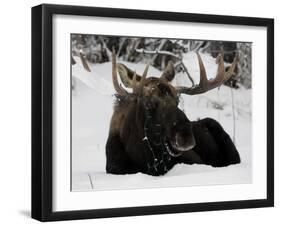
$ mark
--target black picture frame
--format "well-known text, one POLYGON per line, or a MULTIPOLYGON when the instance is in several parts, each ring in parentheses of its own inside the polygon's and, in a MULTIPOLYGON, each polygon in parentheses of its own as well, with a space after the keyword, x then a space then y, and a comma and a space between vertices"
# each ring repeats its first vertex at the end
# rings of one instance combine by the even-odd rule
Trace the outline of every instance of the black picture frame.
POLYGON ((209 15, 169 12, 151 11, 125 9, 72 6, 43 4, 32 8, 32 218, 42 221, 71 220, 75 219, 98 218, 143 215, 203 211, 236 209, 266 207, 274 206, 274 19, 230 16, 209 15), (175 204, 155 206, 85 210, 77 210, 58 212, 54 212, 52 209, 53 198, 52 191, 53 180, 52 175, 52 136, 53 122, 52 113, 53 107, 52 80, 52 19, 54 14, 90 16, 117 18, 139 19, 204 23, 231 25, 244 25, 251 26, 266 27, 267 31, 267 199, 233 201, 185 204, 175 204))

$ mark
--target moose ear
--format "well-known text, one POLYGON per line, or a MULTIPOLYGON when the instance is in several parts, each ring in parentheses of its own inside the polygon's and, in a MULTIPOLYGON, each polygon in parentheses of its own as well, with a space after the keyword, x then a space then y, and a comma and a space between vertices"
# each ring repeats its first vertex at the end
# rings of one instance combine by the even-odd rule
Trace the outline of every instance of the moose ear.
MULTIPOLYGON (((133 82, 134 72, 128 68, 123 64, 119 64, 121 63, 117 64, 117 66, 118 72, 122 82, 123 83, 125 87, 130 88, 132 88, 133 84, 132 86, 133 82)), ((141 76, 140 76, 136 74, 136 82, 139 82, 141 80, 141 76)))
POLYGON ((169 61, 168 64, 165 69, 161 76, 161 78, 163 78, 170 82, 171 81, 173 80, 175 76, 175 72, 173 62, 171 61, 169 61))

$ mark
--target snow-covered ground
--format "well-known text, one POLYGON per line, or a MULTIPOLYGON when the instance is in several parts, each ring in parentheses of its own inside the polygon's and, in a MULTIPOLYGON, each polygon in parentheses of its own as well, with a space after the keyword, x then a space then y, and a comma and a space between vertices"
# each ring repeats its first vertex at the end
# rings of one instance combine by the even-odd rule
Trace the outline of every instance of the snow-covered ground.
MULTIPOLYGON (((208 92, 204 94, 193 96, 182 95, 180 105, 190 120, 196 120, 200 118, 209 117, 213 118, 220 122, 225 130, 233 137, 234 130, 233 121, 235 117, 235 143, 240 154, 241 158, 241 164, 220 168, 214 168, 210 166, 202 165, 192 165, 178 164, 164 176, 154 177, 140 173, 131 175, 116 175, 106 174, 105 169, 105 146, 108 135, 110 120, 113 111, 114 91, 111 79, 111 62, 107 63, 90 65, 91 73, 84 70, 78 57, 74 59, 78 62, 72 68, 73 84, 75 88, 72 94, 72 187, 73 191, 129 189, 177 186, 186 186, 213 185, 241 183, 251 183, 251 161, 252 157, 251 142, 251 90, 247 90, 242 88, 238 90, 233 90, 234 106, 234 116, 232 110, 231 89, 225 86, 208 92), (219 110, 221 105, 224 110, 219 110)), ((199 79, 199 70, 196 54, 191 52, 185 55, 184 62, 190 73, 198 84, 199 79)), ((201 54, 207 73, 211 77, 216 74, 217 66, 215 63, 215 59, 205 54, 201 54)), ((174 84, 191 86, 185 74, 177 74, 173 82, 174 84)), ((140 74, 144 71, 145 64, 126 63, 125 64, 129 67, 136 70, 140 74)), ((151 66, 148 73, 154 76, 158 76, 162 73, 151 66)))

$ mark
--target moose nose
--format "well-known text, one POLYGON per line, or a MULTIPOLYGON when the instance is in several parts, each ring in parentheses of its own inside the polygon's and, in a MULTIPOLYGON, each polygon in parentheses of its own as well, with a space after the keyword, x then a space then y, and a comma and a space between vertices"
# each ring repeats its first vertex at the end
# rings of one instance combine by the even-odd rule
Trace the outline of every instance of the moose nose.
POLYGON ((185 136, 179 133, 177 133, 175 137, 176 144, 176 148, 181 151, 187 151, 193 148, 194 148, 195 144, 196 144, 193 134, 190 134, 185 136))

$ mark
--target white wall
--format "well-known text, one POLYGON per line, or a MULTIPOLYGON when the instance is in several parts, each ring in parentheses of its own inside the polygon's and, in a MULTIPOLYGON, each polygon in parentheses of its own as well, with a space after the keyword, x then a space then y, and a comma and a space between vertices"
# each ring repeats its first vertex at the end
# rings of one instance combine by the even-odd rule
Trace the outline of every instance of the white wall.
MULTIPOLYGON (((31 103, 30 99, 31 93, 30 88, 30 50, 31 46, 30 35, 31 31, 30 22, 30 7, 42 2, 37 0, 19 1, 9 1, 1 1, 1 24, 0 43, 4 46, 0 46, 0 74, 1 78, 0 93, 1 108, 0 113, 0 130, 1 134, 0 145, 0 152, 2 156, 0 160, 0 219, 1 225, 34 225, 39 223, 29 218, 30 210, 30 158, 31 154, 30 133, 30 113, 31 103)), ((143 0, 139 1, 127 0, 120 1, 108 0, 87 1, 83 0, 70 0, 68 1, 48 1, 48 3, 83 5, 108 7, 131 8, 199 13, 224 14, 242 16, 267 17, 275 18, 276 35, 275 60, 276 64, 275 77, 275 84, 281 84, 280 74, 281 66, 277 64, 281 59, 280 52, 281 28, 281 15, 277 0, 255 1, 235 0, 237 1, 215 0, 205 1, 201 0, 191 1, 186 0, 182 1, 178 0, 169 1, 157 0, 143 0)), ((220 225, 242 225, 247 224, 256 225, 277 224, 281 209, 280 188, 280 170, 279 161, 275 161, 276 183, 276 208, 271 208, 195 213, 137 217, 91 220, 64 222, 59 225, 125 225, 150 225, 154 224, 169 225, 173 224, 220 225)), ((275 102, 275 113, 276 117, 275 124, 276 131, 275 160, 280 159, 281 138, 280 122, 281 108, 279 99, 281 91, 276 89, 275 102)))

